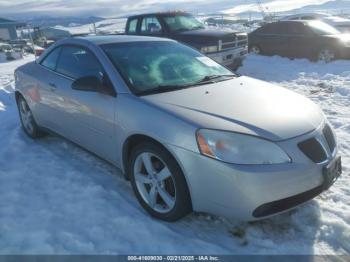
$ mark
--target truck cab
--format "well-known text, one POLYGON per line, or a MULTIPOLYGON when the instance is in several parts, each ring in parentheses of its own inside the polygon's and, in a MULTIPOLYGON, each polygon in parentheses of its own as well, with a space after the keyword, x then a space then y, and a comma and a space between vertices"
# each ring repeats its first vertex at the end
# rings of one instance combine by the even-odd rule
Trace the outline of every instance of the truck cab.
POLYGON ((143 14, 129 17, 126 26, 125 33, 129 35, 138 35, 162 37, 173 39, 193 47, 219 63, 231 69, 235 70, 240 66, 242 61, 247 53, 248 41, 247 34, 230 30, 218 29, 217 28, 213 29, 206 28, 204 24, 199 21, 191 14, 184 12, 166 12, 162 13, 143 14))

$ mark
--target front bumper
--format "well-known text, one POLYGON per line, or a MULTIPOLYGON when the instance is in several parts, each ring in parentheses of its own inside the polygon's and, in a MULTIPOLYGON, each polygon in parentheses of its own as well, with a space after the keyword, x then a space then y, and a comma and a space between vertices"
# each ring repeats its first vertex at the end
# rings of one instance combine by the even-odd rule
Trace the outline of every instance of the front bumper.
POLYGON ((211 58, 218 63, 223 65, 226 66, 231 67, 232 65, 241 63, 248 51, 247 47, 238 47, 240 48, 235 48, 215 53, 211 53, 207 54, 206 55, 211 58))
POLYGON ((310 133, 293 139, 277 143, 293 158, 293 163, 273 165, 238 165, 221 162, 175 146, 169 145, 169 148, 177 159, 184 171, 191 195, 192 205, 194 211, 210 213, 240 220, 255 220, 285 211, 313 198, 319 194, 325 189, 323 185, 324 183, 323 171, 324 167, 334 160, 337 154, 337 150, 327 158, 328 159, 320 164, 314 163, 301 152, 297 145, 300 142, 311 137, 319 136, 320 130, 318 129, 310 133), (278 203, 278 208, 265 206, 278 201, 283 201, 278 203))

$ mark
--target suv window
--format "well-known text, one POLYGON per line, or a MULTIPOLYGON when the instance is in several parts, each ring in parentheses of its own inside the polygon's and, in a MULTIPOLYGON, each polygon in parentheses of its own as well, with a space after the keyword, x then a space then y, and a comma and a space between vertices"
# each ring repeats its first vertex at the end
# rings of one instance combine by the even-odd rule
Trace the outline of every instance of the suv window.
POLYGON ((56 71, 60 73, 70 77, 74 79, 80 78, 86 76, 95 76, 102 80, 103 75, 103 71, 100 64, 93 54, 85 49, 80 47, 74 46, 63 46, 60 57, 58 62, 56 71))
POLYGON ((128 27, 128 33, 131 34, 136 34, 137 30, 137 24, 138 20, 136 17, 135 19, 131 19, 129 22, 128 27))
POLYGON ((41 63, 41 65, 49 69, 54 70, 56 69, 57 62, 61 49, 59 46, 58 48, 54 49, 41 63))
POLYGON ((259 30, 259 33, 266 34, 276 34, 278 30, 278 24, 276 23, 271 23, 269 24, 268 24, 261 28, 261 30, 259 30))
POLYGON ((156 17, 147 17, 143 18, 141 26, 141 32, 142 34, 153 35, 158 35, 162 33, 162 29, 161 25, 159 21, 156 17))
POLYGON ((303 16, 302 15, 301 20, 315 20, 318 18, 311 16, 303 16))
POLYGON ((301 23, 289 23, 287 29, 287 33, 293 35, 307 35, 308 33, 308 31, 306 27, 301 23))
POLYGON ((283 23, 276 23, 274 29, 274 34, 285 35, 283 34, 287 34, 291 33, 289 31, 289 27, 290 23, 286 22, 281 22, 283 23))

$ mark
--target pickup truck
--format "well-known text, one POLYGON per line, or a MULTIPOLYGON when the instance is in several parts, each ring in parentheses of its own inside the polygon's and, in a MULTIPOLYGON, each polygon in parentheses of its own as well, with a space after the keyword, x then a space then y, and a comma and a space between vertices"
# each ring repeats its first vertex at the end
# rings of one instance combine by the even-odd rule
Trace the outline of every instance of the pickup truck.
POLYGON ((154 13, 137 15, 129 17, 126 24, 125 34, 132 35, 138 35, 162 37, 173 39, 193 47, 217 62, 235 71, 241 64, 248 50, 248 38, 246 33, 236 32, 231 30, 217 29, 212 29, 206 28, 204 24, 199 21, 191 14, 184 12, 164 12, 162 13, 154 13))

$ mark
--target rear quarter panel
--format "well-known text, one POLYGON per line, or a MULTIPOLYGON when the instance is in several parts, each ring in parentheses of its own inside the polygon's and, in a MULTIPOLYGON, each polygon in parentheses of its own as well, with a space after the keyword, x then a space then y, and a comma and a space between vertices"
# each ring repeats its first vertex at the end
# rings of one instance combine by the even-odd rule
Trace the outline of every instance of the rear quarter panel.
POLYGON ((20 93, 24 98, 27 102, 32 112, 37 123, 41 126, 41 118, 40 113, 41 115, 40 104, 40 89, 39 78, 43 75, 40 66, 35 62, 30 62, 18 68, 15 72, 15 91, 20 93))

